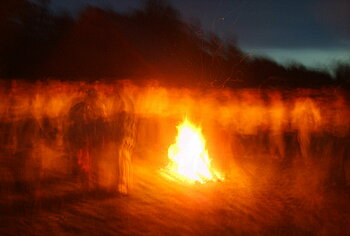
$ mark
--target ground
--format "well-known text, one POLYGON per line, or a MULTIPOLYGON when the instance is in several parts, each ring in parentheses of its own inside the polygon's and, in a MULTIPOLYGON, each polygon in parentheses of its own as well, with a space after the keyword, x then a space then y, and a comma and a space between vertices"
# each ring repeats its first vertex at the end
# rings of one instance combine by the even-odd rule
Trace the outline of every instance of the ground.
POLYGON ((2 195, 0 218, 0 235, 350 235, 350 213, 349 209, 350 195, 346 187, 340 188, 335 186, 316 190, 310 186, 310 191, 299 191, 290 183, 288 171, 270 172, 260 178, 255 176, 239 180, 239 174, 227 175, 225 180, 221 182, 211 182, 204 184, 189 184, 169 179, 158 169, 135 164, 134 171, 133 187, 128 195, 123 195, 96 190, 92 191, 81 191, 77 182, 66 180, 57 180, 52 183, 48 183, 38 197, 33 198, 23 195, 2 195))

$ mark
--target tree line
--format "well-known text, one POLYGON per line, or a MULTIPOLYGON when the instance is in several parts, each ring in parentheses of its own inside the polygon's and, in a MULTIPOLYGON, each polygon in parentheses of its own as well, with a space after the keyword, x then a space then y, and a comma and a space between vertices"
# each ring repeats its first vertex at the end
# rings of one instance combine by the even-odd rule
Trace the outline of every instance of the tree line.
POLYGON ((185 22, 178 11, 164 1, 158 0, 152 0, 144 1, 142 6, 138 9, 124 13, 88 6, 76 16, 63 13, 59 14, 53 13, 48 6, 48 1, 42 1, 35 3, 25 0, 3 0, 0 4, 0 31, 2 35, 0 39, 0 78, 10 79, 17 78, 32 80, 55 78, 65 80, 97 80, 102 78, 121 79, 153 79, 170 85, 200 85, 218 88, 226 87, 239 88, 267 88, 271 87, 294 88, 316 88, 334 86, 348 88, 350 84, 350 64, 340 64, 335 67, 333 76, 325 71, 307 68, 300 64, 283 66, 269 58, 252 56, 241 50, 233 40, 223 40, 213 33, 204 31, 200 26, 185 22))

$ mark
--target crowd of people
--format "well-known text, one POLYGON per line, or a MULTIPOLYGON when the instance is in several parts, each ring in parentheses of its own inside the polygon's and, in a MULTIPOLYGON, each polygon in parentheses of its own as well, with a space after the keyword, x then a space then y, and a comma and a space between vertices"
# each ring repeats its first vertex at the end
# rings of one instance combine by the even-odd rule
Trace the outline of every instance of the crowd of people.
POLYGON ((134 145, 135 121, 132 104, 122 92, 121 84, 108 91, 97 91, 95 85, 71 84, 63 84, 53 83, 49 85, 36 84, 34 85, 13 81, 9 88, 2 87, 1 130, 0 138, 1 152, 1 184, 9 189, 7 190, 35 194, 40 190, 40 184, 47 179, 59 179, 70 178, 77 182, 85 190, 91 190, 99 188, 103 188, 108 191, 124 193, 128 193, 131 164, 131 155, 134 145), (104 103, 103 96, 107 96, 108 92, 108 104, 104 103))

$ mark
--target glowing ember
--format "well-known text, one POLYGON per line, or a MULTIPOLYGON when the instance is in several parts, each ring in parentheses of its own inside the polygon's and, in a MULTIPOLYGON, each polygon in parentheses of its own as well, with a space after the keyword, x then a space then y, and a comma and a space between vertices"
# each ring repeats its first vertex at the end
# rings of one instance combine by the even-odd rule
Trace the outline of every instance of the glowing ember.
POLYGON ((223 178, 216 172, 215 172, 211 166, 211 161, 209 158, 208 152, 205 147, 205 140, 202 134, 200 127, 197 127, 192 124, 186 118, 183 123, 177 126, 178 131, 178 135, 176 139, 176 143, 170 145, 168 151, 168 155, 170 162, 167 168, 172 174, 181 179, 188 182, 193 182, 197 181, 201 183, 204 183, 211 180, 214 181, 223 178))

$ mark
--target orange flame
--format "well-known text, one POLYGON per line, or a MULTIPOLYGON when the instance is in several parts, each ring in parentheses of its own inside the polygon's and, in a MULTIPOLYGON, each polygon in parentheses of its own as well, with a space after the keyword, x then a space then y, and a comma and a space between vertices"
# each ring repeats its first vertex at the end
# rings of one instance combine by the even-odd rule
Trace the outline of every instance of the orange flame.
POLYGON ((206 142, 202 134, 201 128, 195 126, 187 119, 186 119, 177 127, 178 131, 178 135, 176 139, 176 143, 170 145, 168 151, 168 155, 170 162, 167 168, 171 174, 178 178, 190 183, 197 182, 204 183, 211 180, 213 181, 223 179, 211 166, 211 161, 205 146, 206 142))

